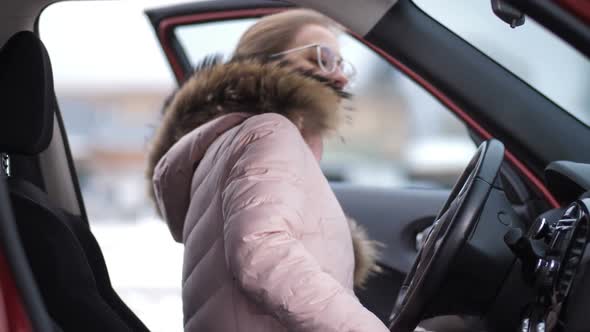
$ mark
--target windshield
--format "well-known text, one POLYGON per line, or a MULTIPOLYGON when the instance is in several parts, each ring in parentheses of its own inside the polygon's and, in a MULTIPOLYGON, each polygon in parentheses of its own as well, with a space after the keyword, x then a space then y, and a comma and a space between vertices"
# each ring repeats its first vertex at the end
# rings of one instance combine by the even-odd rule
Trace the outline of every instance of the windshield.
POLYGON ((527 16, 525 25, 513 29, 493 14, 489 0, 457 0, 451 1, 429 0, 413 0, 422 10, 524 81, 585 124, 590 126, 590 61, 576 50, 527 16))

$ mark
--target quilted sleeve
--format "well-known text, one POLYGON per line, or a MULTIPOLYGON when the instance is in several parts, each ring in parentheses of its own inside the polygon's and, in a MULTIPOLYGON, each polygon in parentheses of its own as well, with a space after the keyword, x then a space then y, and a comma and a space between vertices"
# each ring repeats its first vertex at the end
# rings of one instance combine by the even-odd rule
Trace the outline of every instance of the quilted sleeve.
POLYGON ((322 270, 318 263, 299 241, 297 236, 306 223, 301 217, 304 209, 305 193, 302 186, 307 159, 311 156, 297 128, 288 120, 279 114, 258 115, 255 124, 246 125, 240 148, 235 151, 235 160, 227 178, 222 195, 224 219, 224 233, 226 261, 237 283, 249 297, 278 319, 287 329, 295 331, 388 331, 384 324, 368 310, 363 307, 355 296, 346 291, 340 283, 322 270))

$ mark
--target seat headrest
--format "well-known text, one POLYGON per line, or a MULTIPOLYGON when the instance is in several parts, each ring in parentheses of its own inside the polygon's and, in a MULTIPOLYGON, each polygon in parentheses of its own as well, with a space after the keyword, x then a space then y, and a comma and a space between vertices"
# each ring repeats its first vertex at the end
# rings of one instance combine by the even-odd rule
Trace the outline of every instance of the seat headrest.
POLYGON ((52 139, 54 111, 57 105, 53 84, 52 71, 49 56, 42 42, 31 31, 21 31, 12 36, 0 50, 0 153, 34 155, 46 149, 52 139))

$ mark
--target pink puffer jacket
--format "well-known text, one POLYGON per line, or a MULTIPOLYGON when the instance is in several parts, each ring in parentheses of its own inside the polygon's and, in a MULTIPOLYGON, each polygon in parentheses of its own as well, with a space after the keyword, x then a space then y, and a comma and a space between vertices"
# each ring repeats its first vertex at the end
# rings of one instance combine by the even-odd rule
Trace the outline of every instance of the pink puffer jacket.
MULTIPOLYGON (((353 292, 355 261, 350 231, 344 213, 298 127, 311 128, 309 121, 319 121, 318 115, 295 117, 303 113, 282 112, 230 112, 218 115, 186 133, 177 141, 162 142, 167 135, 161 132, 182 126, 177 121, 188 118, 175 114, 176 120, 170 120, 169 112, 181 114, 180 105, 185 105, 187 100, 204 110, 209 90, 217 91, 220 86, 210 87, 215 78, 210 76, 218 70, 223 71, 223 84, 231 84, 232 74, 238 75, 232 91, 240 91, 240 77, 249 74, 240 69, 234 74, 228 64, 218 64, 211 68, 201 69, 193 78, 194 85, 206 79, 209 84, 199 87, 186 83, 171 101, 158 141, 165 153, 153 168, 154 195, 160 212, 167 221, 174 239, 185 244, 182 294, 186 331, 389 331, 381 321, 361 305, 353 292), (206 100, 194 100, 195 91, 206 100)), ((280 75, 302 79, 316 89, 320 88, 334 101, 333 90, 317 80, 293 72, 280 75)), ((262 71, 270 64, 257 64, 262 71)), ((247 109, 258 109, 259 105, 248 105, 247 109)), ((316 113, 323 110, 308 104, 316 113)))

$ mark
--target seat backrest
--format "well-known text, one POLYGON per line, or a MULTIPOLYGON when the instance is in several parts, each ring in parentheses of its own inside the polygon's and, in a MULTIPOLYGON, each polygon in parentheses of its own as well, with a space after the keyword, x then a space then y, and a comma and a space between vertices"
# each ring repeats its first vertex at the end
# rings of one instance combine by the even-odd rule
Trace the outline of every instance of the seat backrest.
MULTIPOLYGON (((123 302, 112 288, 102 253, 87 223, 81 218, 53 206, 45 192, 26 179, 10 177, 8 182, 17 228, 30 265, 49 314, 63 331, 148 331, 146 327, 123 302)), ((0 126, 0 152, 16 155, 35 156, 46 149, 52 138, 54 111, 57 106, 49 57, 41 41, 32 32, 19 32, 12 37, 0 51, 0 97, 4 101, 0 126)))

